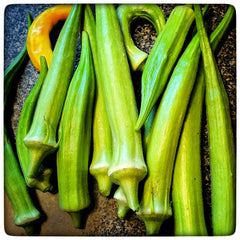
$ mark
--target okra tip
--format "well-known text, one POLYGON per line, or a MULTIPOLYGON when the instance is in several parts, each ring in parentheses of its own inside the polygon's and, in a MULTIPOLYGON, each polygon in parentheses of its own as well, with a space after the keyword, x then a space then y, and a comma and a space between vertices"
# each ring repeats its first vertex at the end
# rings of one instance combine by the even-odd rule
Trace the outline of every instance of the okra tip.
POLYGON ((82 214, 83 216, 82 211, 78 211, 76 212, 68 212, 72 219, 73 224, 74 228, 80 229, 83 228, 82 216, 82 214))
POLYGON ((137 211, 139 207, 138 194, 138 184, 139 182, 137 178, 135 177, 130 177, 132 178, 127 178, 121 179, 120 184, 121 187, 127 200, 128 205, 133 211, 137 211))
POLYGON ((112 183, 108 176, 102 176, 100 177, 101 176, 97 177, 98 187, 99 191, 101 195, 106 197, 110 195, 111 190, 112 186, 112 183))

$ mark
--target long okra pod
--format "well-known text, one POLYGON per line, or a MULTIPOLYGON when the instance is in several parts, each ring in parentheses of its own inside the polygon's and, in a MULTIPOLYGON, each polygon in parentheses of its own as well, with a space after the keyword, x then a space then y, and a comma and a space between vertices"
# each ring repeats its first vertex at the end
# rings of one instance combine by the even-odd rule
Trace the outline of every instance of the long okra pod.
POLYGON ((84 12, 84 29, 88 34, 91 47, 92 51, 95 73, 96 79, 96 96, 93 123, 93 155, 91 164, 89 169, 92 176, 94 176, 98 183, 98 187, 99 191, 102 195, 107 196, 110 194, 112 183, 108 175, 108 171, 112 160, 112 135, 106 110, 101 82, 101 77, 97 52, 96 24, 90 5, 86 5, 84 12))
POLYGON ((200 55, 199 40, 197 35, 195 35, 180 58, 173 72, 168 85, 164 93, 156 114, 153 125, 147 151, 147 156, 148 176, 144 185, 143 195, 139 211, 139 215, 145 222, 148 234, 157 234, 161 226, 162 222, 172 215, 172 211, 170 203, 170 193, 173 169, 178 142, 190 97, 195 81, 200 55))
POLYGON ((170 15, 163 30, 158 36, 148 57, 144 68, 142 77, 141 104, 139 116, 135 127, 137 131, 142 127, 152 108, 156 102, 163 91, 173 67, 181 51, 187 35, 189 29, 194 19, 194 12, 190 7, 186 6, 178 6, 173 9, 170 15))
POLYGON ((40 167, 41 170, 37 176, 32 178, 28 176, 29 169, 31 166, 31 157, 28 149, 25 145, 23 141, 24 138, 28 132, 31 125, 33 116, 42 85, 47 73, 48 68, 46 60, 42 55, 40 58, 41 67, 41 71, 38 79, 34 87, 31 91, 24 104, 19 120, 16 138, 16 144, 18 156, 21 168, 26 182, 29 187, 40 189, 43 192, 51 190, 52 187, 50 181, 52 170, 48 168, 40 167))
MULTIPOLYGON (((175 233, 177 235, 207 235, 204 217, 202 193, 201 170, 201 159, 200 146, 202 113, 203 103, 205 94, 205 82, 203 65, 201 64, 193 93, 191 98, 189 107, 183 129, 175 164, 172 191, 174 215, 174 221, 175 233)), ((232 19, 234 12, 234 8, 230 6, 221 22, 211 35, 210 40, 213 51, 215 50, 227 29, 232 19)))
POLYGON ((138 70, 142 71, 145 65, 146 60, 148 56, 148 54, 144 52, 137 48, 133 41, 131 37, 130 29, 131 25, 131 22, 138 18, 146 19, 152 23, 158 35, 161 32, 165 25, 165 20, 164 15, 160 7, 154 4, 122 4, 117 8, 117 12, 120 24, 122 29, 124 41, 126 47, 126 51, 133 71, 137 71, 138 70))
POLYGON ((121 31, 116 12, 113 5, 96 5, 96 29, 98 42, 97 42, 99 61, 101 69, 104 98, 106 106, 114 141, 113 150, 113 161, 108 172, 110 177, 113 182, 121 186, 127 199, 130 208, 134 210, 138 209, 138 183, 143 179, 147 172, 146 166, 144 161, 142 147, 141 135, 140 131, 135 131, 134 129, 137 119, 137 108, 128 61, 122 38, 121 31))
POLYGON ((82 49, 80 61, 77 69, 71 81, 64 106, 59 128, 59 148, 57 154, 57 171, 58 179, 59 201, 60 209, 70 213, 75 227, 81 227, 81 219, 77 219, 81 216, 81 211, 90 204, 90 198, 88 188, 88 166, 90 154, 92 120, 93 104, 95 89, 95 80, 91 49, 87 33, 82 31, 82 49))
MULTIPOLYGON (((13 149, 12 144, 8 136, 7 128, 4 125, 4 189, 10 201, 13 208, 14 214, 14 223, 18 226, 22 226, 25 230, 28 235, 33 235, 34 228, 32 225, 36 220, 40 218, 40 213, 35 207, 29 194, 28 189, 25 182, 20 169, 17 157, 16 157, 13 149)), ((13 82, 18 75, 21 68, 27 57, 27 53, 26 42, 24 47, 12 63, 4 72, 4 110, 5 110, 9 96, 11 85, 12 87, 13 82)), ((31 17, 28 12, 28 29, 31 24, 31 17)))
POLYGON ((31 167, 29 169, 28 177, 34 177, 38 174, 38 170, 43 160, 47 155, 56 150, 57 146, 57 136, 56 132, 67 90, 71 78, 74 62, 77 40, 79 32, 82 5, 73 5, 70 13, 62 29, 58 38, 47 75, 44 81, 33 118, 32 124, 28 133, 24 138, 24 142, 28 148, 31 155, 32 161, 31 167))
POLYGON ((212 215, 213 235, 228 235, 233 233, 235 229, 236 200, 235 197, 235 176, 236 172, 235 165, 235 147, 230 114, 229 107, 228 97, 223 84, 222 79, 213 54, 204 25, 199 5, 194 5, 197 26, 203 58, 206 87, 206 98, 205 96, 206 105, 209 143, 210 149, 210 161, 212 200, 212 215))

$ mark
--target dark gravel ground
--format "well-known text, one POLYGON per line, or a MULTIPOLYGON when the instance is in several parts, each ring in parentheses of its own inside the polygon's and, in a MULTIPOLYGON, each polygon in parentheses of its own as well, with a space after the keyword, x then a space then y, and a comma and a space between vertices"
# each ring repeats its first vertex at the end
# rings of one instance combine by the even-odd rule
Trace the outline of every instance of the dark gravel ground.
MULTIPOLYGON (((135 213, 130 213, 125 220, 120 220, 117 216, 117 204, 111 197, 105 198, 99 194, 95 180, 90 177, 90 182, 92 198, 92 203, 90 207, 86 212, 86 224, 85 229, 74 229, 72 225, 70 217, 59 209, 58 204, 58 193, 44 193, 37 191, 31 191, 37 206, 42 210, 43 217, 39 223, 37 234, 45 236, 69 235, 96 236, 143 236, 146 234, 145 227, 142 221, 138 219, 135 213)), ((23 46, 26 36, 26 12, 28 9, 34 18, 42 11, 52 5, 13 5, 5 8, 4 27, 4 69, 11 63, 23 46)), ((234 19, 229 30, 216 53, 217 62, 229 97, 232 121, 234 132, 236 137, 236 20, 234 19)), ((12 138, 14 140, 18 123, 19 116, 26 97, 33 86, 38 76, 38 72, 34 68, 30 62, 29 62, 21 77, 19 75, 19 82, 16 88, 13 90, 12 105, 9 109, 8 114, 12 118, 9 124, 13 130, 12 138)), ((211 200, 210 196, 211 190, 209 161, 206 120, 204 120, 202 131, 202 152, 203 160, 202 164, 203 176, 203 193, 205 205, 206 219, 210 235, 211 233, 211 200)), ((138 20, 132 24, 132 36, 137 46, 144 51, 149 53, 157 37, 154 29, 148 21, 138 20)), ((12 235, 25 235, 24 231, 21 227, 16 227, 13 222, 13 210, 7 197, 5 195, 5 203, 4 223, 6 233, 12 235)), ((223 4, 219 5, 211 5, 207 14, 207 19, 209 31, 215 29, 217 25, 224 15, 228 6, 223 4)), ((159 235, 173 235, 173 219, 171 218, 163 224, 159 235)), ((166 18, 167 19, 175 4, 160 4, 166 18)), ((135 87, 136 91, 136 98, 140 100, 140 90, 138 82, 135 87)), ((135 73, 133 78, 140 79, 141 73, 135 73)))

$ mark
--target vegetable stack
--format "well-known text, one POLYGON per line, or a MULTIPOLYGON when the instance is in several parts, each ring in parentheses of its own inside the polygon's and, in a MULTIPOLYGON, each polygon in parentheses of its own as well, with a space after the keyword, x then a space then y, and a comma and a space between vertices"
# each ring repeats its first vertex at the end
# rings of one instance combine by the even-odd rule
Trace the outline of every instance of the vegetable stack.
MULTIPOLYGON (((227 6, 224 16, 216 28, 212 30, 207 17, 211 5, 204 6, 202 13, 199 5, 175 5, 168 14, 156 4, 121 4, 117 7, 112 4, 101 4, 91 5, 75 4, 73 5, 58 5, 45 10, 34 21, 29 31, 25 47, 14 63, 4 73, 4 111, 9 100, 13 81, 28 54, 38 76, 35 85, 25 101, 19 120, 16 139, 12 138, 6 121, 9 116, 5 115, 4 138, 4 187, 14 211, 14 221, 16 225, 24 227, 28 234, 32 234, 32 226, 40 223, 41 211, 35 207, 28 190, 49 191, 47 198, 56 188, 59 209, 70 214, 74 228, 87 228, 73 230, 80 234, 95 234, 87 231, 91 218, 83 219, 89 215, 94 216, 95 206, 104 207, 92 198, 98 191, 107 202, 113 197, 118 206, 117 214, 122 226, 132 221, 129 217, 135 211, 135 216, 146 228, 141 228, 141 233, 148 235, 158 235, 164 233, 166 224, 176 236, 233 235, 236 225, 236 158, 234 136, 231 119, 228 96, 214 55, 234 17, 235 9, 232 5, 227 6), (138 48, 132 36, 132 23, 140 19, 150 22, 156 30, 157 37, 149 54, 138 48), (211 213, 206 210, 207 203, 203 176, 208 176, 203 169, 203 138, 208 138, 209 144, 209 158, 211 187, 209 196, 211 201, 211 213), (61 29, 54 48, 52 48, 50 37, 51 30, 58 21, 65 21, 61 29), (208 131, 203 134, 202 124, 207 123, 208 131), (47 164, 51 153, 51 169, 47 164), (91 184, 96 182, 96 188, 91 184)), ((90 222, 96 232, 101 221, 90 222)), ((100 217, 103 222, 107 215, 100 217)))

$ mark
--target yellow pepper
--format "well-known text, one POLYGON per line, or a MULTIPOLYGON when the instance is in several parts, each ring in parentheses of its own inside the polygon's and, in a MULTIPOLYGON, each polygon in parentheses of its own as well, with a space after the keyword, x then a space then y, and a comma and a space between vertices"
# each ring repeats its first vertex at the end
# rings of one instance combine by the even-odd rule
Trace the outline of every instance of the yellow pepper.
POLYGON ((33 22, 29 30, 27 40, 27 50, 30 58, 32 62, 36 69, 40 71, 40 56, 45 56, 49 68, 53 52, 51 43, 49 35, 54 26, 61 20, 66 20, 70 12, 72 5, 57 5, 47 9, 37 16, 33 22))

